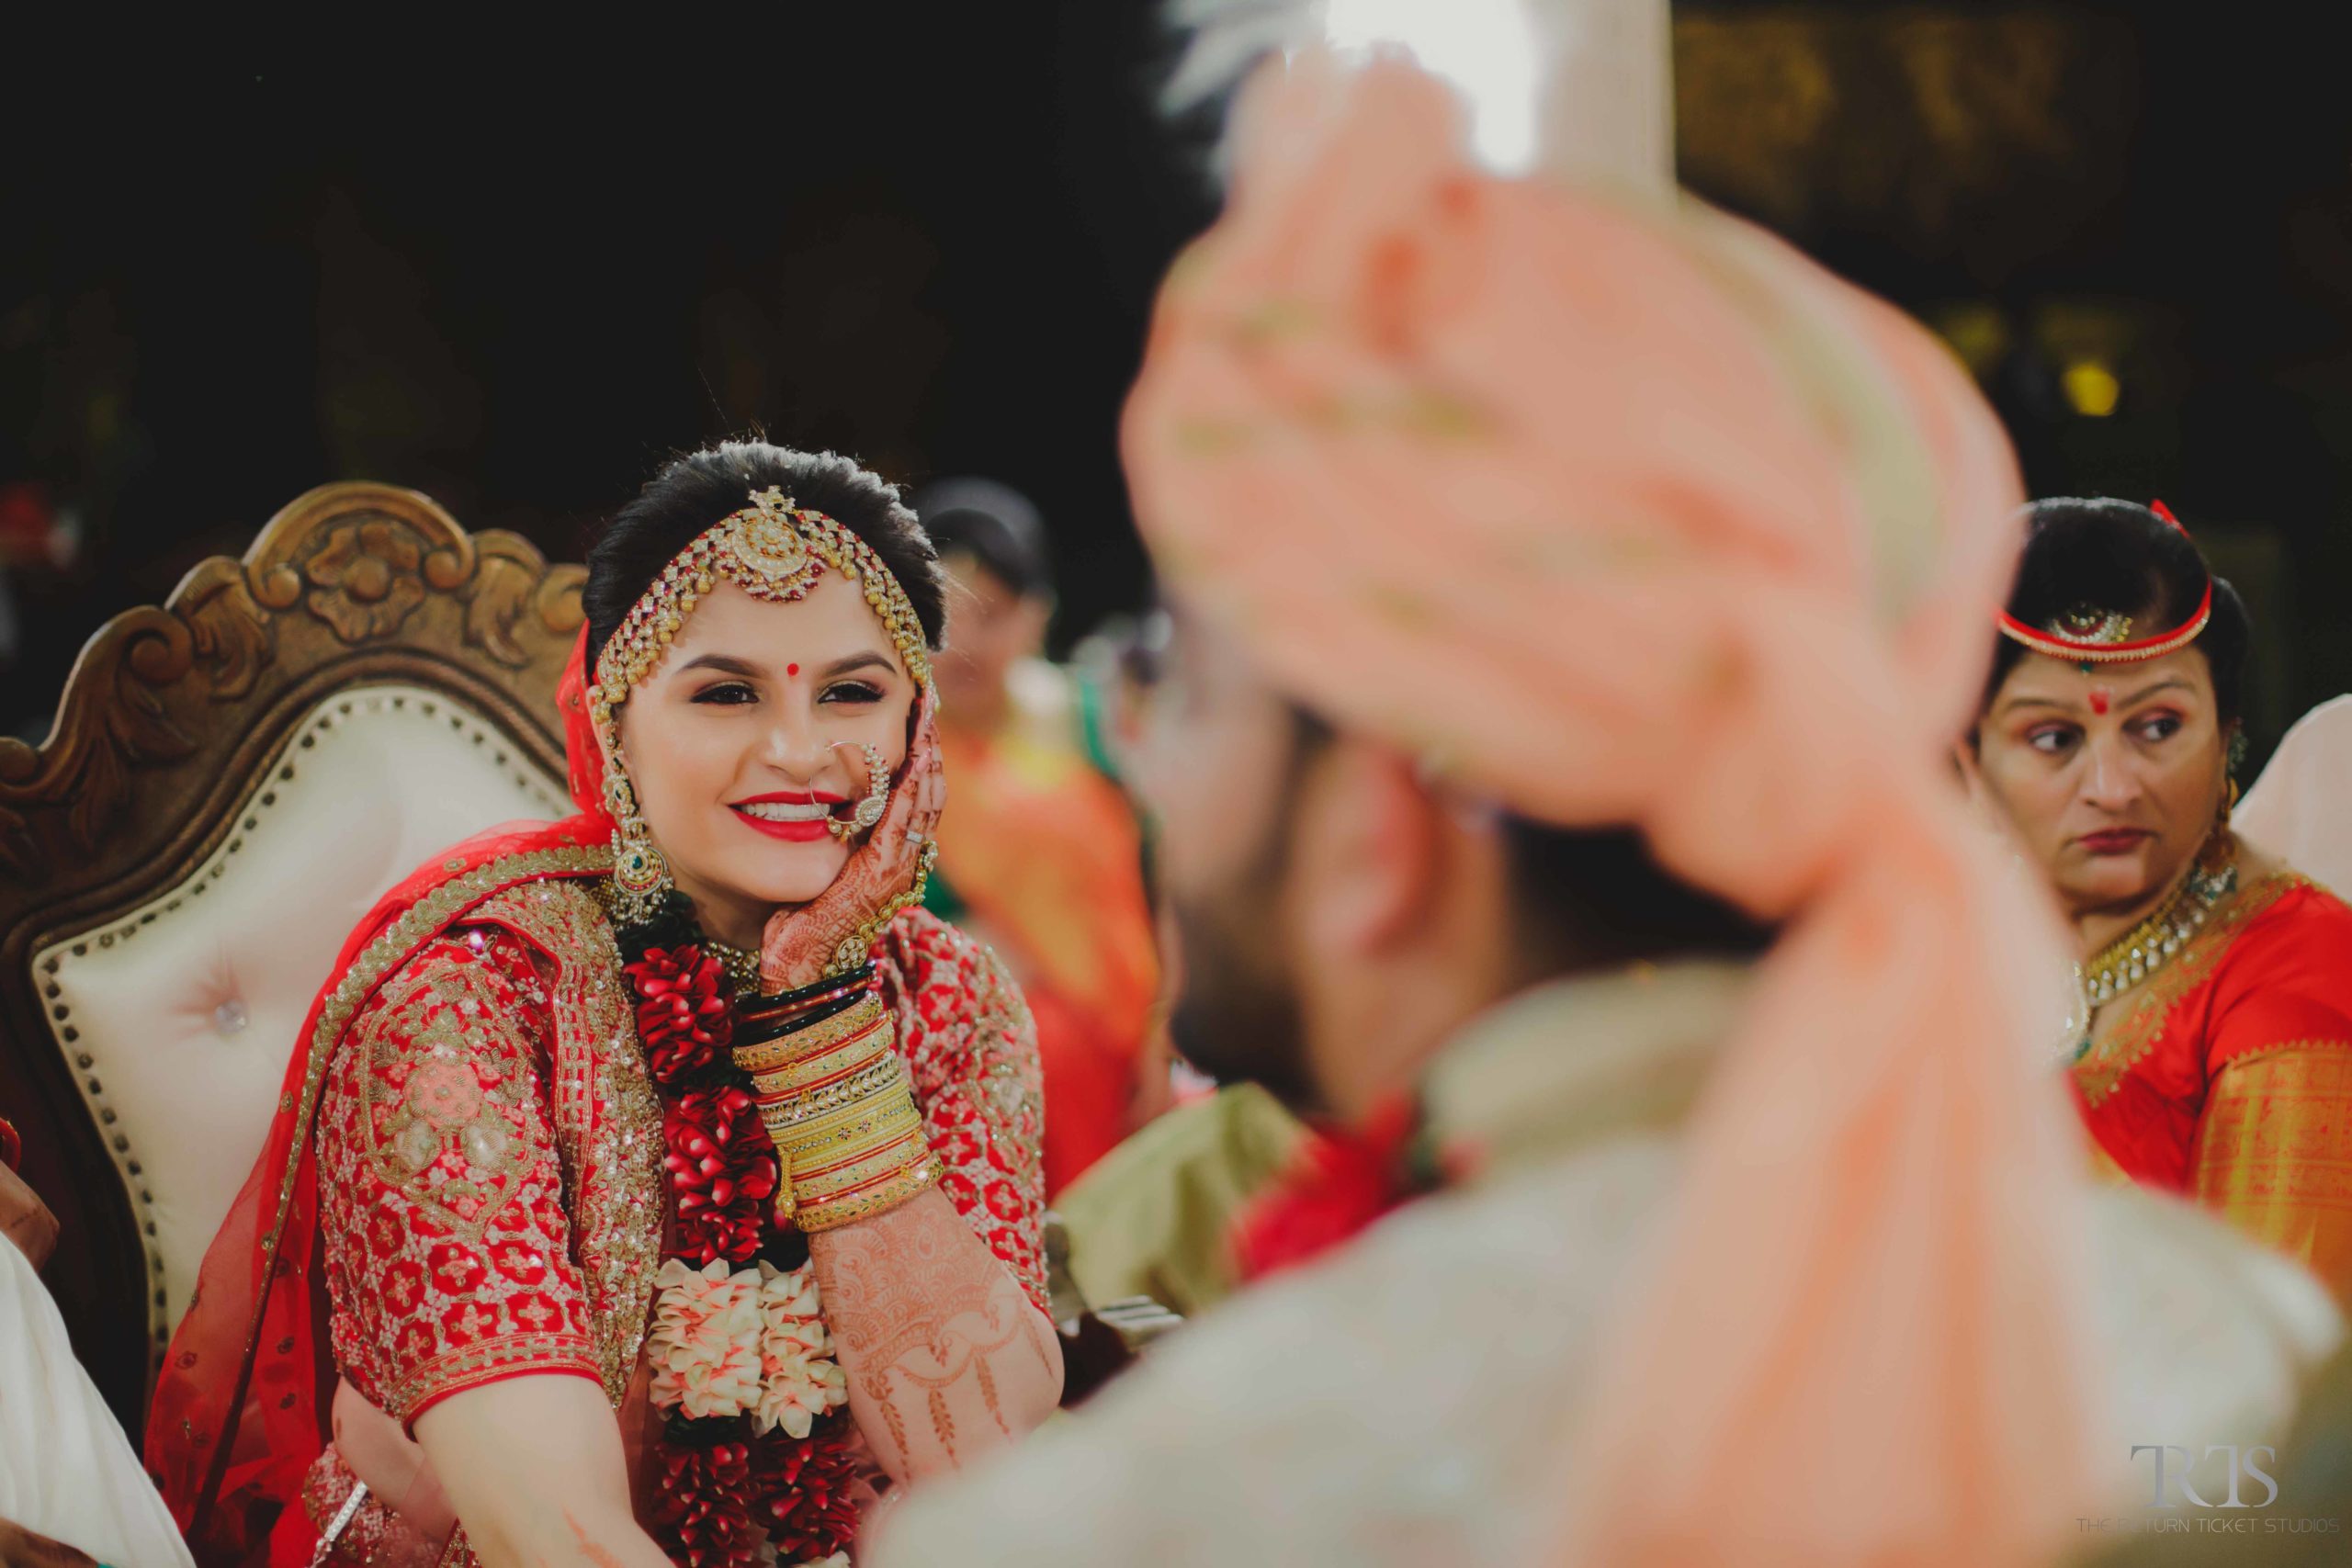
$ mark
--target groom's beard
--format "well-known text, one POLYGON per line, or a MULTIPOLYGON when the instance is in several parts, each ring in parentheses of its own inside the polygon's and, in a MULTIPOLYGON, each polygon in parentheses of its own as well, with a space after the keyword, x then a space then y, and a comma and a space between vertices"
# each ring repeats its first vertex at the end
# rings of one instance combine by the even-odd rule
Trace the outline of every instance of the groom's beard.
POLYGON ((1182 986, 1169 1025, 1176 1047, 1193 1066, 1221 1082, 1254 1080, 1295 1111, 1312 1112, 1323 1102, 1306 1062, 1298 998, 1281 944, 1274 912, 1279 904, 1293 815, 1285 809, 1246 870, 1232 884, 1203 897, 1170 899, 1181 951, 1182 986))

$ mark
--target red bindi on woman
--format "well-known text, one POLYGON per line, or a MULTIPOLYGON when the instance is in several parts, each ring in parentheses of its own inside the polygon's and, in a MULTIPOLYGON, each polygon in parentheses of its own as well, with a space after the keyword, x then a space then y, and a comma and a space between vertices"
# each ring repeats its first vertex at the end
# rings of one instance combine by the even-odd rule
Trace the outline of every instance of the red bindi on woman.
POLYGON ((2095 715, 2104 716, 2110 710, 2111 695, 2109 690, 2103 687, 2093 687, 2088 694, 2088 702, 2095 715))

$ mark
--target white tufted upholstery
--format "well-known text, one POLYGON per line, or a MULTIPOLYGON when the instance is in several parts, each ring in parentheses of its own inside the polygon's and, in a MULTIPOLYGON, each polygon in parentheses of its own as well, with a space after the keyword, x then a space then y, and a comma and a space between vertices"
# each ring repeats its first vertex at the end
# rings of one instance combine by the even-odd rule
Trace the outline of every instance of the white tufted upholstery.
POLYGON ((439 849, 504 820, 559 818, 571 809, 563 788, 469 707, 417 686, 388 684, 354 688, 329 698, 308 715, 255 786, 226 842, 187 879, 113 923, 41 950, 33 960, 54 1039, 82 1085, 149 1242, 151 1326, 160 1343, 185 1307, 205 1249, 260 1150, 297 1032, 348 931, 382 893, 439 849))

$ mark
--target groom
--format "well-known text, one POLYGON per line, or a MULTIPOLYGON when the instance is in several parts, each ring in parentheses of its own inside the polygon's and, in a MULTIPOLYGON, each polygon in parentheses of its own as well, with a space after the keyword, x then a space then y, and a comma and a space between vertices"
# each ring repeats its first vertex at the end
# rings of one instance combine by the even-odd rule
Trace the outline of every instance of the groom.
POLYGON ((1204 1067, 1251 1078, 1357 1133, 1346 1153, 1261 1212, 1242 1240, 1267 1282, 1172 1338, 1077 1418, 902 1505, 862 1562, 1358 1565, 1604 1562, 1975 1564, 2050 1553, 2075 1514, 2114 1512, 2135 1481, 2127 1448, 2181 1420, 2220 1443, 2272 1426, 2337 1325, 2318 1286, 2181 1206, 2078 1190, 2063 1103, 2021 1066, 2035 955, 2003 965, 2039 923, 1969 841, 1933 764, 1975 681, 2008 551, 2015 475, 1993 417, 1923 333, 1772 243, 1714 218, 1644 219, 1478 176, 1454 159, 1444 98, 1401 65, 1344 78, 1314 61, 1253 96, 1236 206, 1170 281, 1125 429, 1136 506, 1180 610, 1174 669, 1146 769, 1184 951, 1183 1038, 1204 1067), (2190 1317, 2206 1326, 2193 1367, 2173 1353, 2190 1317), (2100 1396, 2083 1373, 2102 1350, 2115 1376, 2100 1396))

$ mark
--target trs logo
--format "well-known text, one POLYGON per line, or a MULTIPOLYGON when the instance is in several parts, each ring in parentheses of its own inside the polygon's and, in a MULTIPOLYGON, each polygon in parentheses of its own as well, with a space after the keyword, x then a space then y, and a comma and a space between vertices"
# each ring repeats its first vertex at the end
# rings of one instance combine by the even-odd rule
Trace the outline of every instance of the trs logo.
POLYGON ((2154 1455, 2151 1507, 2173 1509, 2181 1506, 2168 1497, 2168 1482, 2198 1507, 2211 1509, 2263 1508, 2274 1504, 2279 1495, 2278 1483, 2256 1459, 2276 1465, 2276 1450, 2269 1446, 2211 1445, 2206 1448, 2204 1461, 2192 1461, 2188 1448, 2171 1445, 2134 1445, 2130 1452, 2135 1460, 2142 1454, 2154 1455), (2205 1471, 2204 1483, 2210 1489, 2219 1482, 2208 1462, 2217 1454, 2228 1455, 2227 1500, 2216 1502, 2200 1495, 2191 1482, 2191 1471, 2205 1471), (2240 1498, 2240 1477, 2261 1483, 2267 1494, 2259 1502, 2248 1503, 2240 1498), (2178 1468, 2168 1468, 2167 1460, 2178 1455, 2178 1468))

